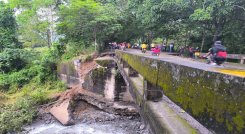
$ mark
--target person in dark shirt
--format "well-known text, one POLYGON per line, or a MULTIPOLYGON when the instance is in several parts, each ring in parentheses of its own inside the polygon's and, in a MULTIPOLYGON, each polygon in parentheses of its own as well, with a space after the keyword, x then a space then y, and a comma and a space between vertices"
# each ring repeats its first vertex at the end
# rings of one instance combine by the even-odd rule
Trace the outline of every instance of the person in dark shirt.
POLYGON ((221 43, 221 41, 216 41, 213 46, 214 47, 210 48, 208 53, 204 56, 202 56, 208 58, 208 63, 206 64, 215 63, 218 65, 222 64, 226 59, 227 56, 226 47, 224 47, 221 43))

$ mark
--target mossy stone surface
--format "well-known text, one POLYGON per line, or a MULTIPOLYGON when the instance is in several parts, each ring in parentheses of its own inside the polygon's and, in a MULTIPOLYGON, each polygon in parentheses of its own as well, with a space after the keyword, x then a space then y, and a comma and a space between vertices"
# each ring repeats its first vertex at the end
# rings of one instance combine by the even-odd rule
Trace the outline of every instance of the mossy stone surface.
POLYGON ((139 73, 148 81, 153 84, 156 84, 162 88, 164 92, 164 94, 177 104, 179 105, 208 128, 213 130, 217 133, 245 133, 245 79, 241 77, 231 76, 231 75, 207 71, 167 62, 131 54, 117 51, 116 56, 126 62, 134 69, 139 73))

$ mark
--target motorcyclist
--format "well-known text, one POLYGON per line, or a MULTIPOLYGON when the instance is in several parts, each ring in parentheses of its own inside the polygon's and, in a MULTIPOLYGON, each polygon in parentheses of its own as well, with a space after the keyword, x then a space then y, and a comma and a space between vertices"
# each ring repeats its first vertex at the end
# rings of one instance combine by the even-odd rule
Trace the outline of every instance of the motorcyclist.
POLYGON ((147 48, 147 44, 143 43, 141 46, 142 49, 146 49, 147 48))
POLYGON ((141 48, 142 52, 146 52, 147 46, 147 44, 143 43, 141 46, 141 48))
POLYGON ((156 45, 153 41, 150 46, 151 46, 151 49, 155 48, 156 45))
POLYGON ((151 51, 152 51, 152 55, 154 55, 158 56, 160 53, 160 47, 156 45, 151 51))
POLYGON ((208 53, 204 56, 202 56, 208 58, 208 63, 206 64, 215 63, 218 65, 222 64, 226 59, 227 56, 226 47, 224 47, 221 43, 221 41, 216 41, 213 46, 214 47, 210 48, 208 53))

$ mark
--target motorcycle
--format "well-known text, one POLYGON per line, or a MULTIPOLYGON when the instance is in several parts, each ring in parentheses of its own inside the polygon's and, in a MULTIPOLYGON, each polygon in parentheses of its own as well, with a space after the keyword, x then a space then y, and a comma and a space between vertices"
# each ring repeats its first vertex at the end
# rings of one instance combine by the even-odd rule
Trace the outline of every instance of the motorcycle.
POLYGON ((159 56, 160 54, 160 49, 158 48, 154 48, 150 51, 152 51, 152 56, 159 56))
POLYGON ((154 53, 153 51, 152 56, 159 56, 161 54, 159 53, 154 53))
POLYGON ((202 59, 206 59, 207 60, 207 64, 211 65, 215 65, 220 66, 224 63, 225 60, 216 60, 212 61, 208 60, 208 58, 204 56, 199 57, 202 59))

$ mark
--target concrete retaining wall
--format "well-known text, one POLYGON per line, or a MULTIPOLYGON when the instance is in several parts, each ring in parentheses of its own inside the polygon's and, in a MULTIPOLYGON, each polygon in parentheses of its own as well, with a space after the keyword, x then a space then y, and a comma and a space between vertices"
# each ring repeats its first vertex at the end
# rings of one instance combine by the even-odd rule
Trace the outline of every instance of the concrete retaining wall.
MULTIPOLYGON (((200 133, 200 132, 191 126, 187 121, 183 119, 179 116, 168 106, 167 102, 161 101, 162 102, 157 102, 149 101, 145 100, 143 88, 144 88, 143 83, 143 79, 133 77, 129 77, 128 72, 124 70, 129 70, 128 69, 124 69, 122 65, 118 62, 118 67, 120 71, 126 82, 130 92, 134 99, 137 105, 142 118, 144 118, 145 123, 149 125, 154 134, 177 134, 182 133, 180 134, 200 133)), ((202 131, 203 134, 207 134, 210 132, 207 130, 202 131)))
POLYGON ((123 52, 117 50, 116 56, 124 61, 128 64, 139 73, 148 81, 153 84, 157 84, 159 86, 163 89, 165 95, 167 96, 173 101, 184 109, 204 125, 208 128, 218 133, 245 133, 245 78, 228 75, 215 72, 206 71, 201 69, 189 67, 155 59, 144 57, 123 52))

